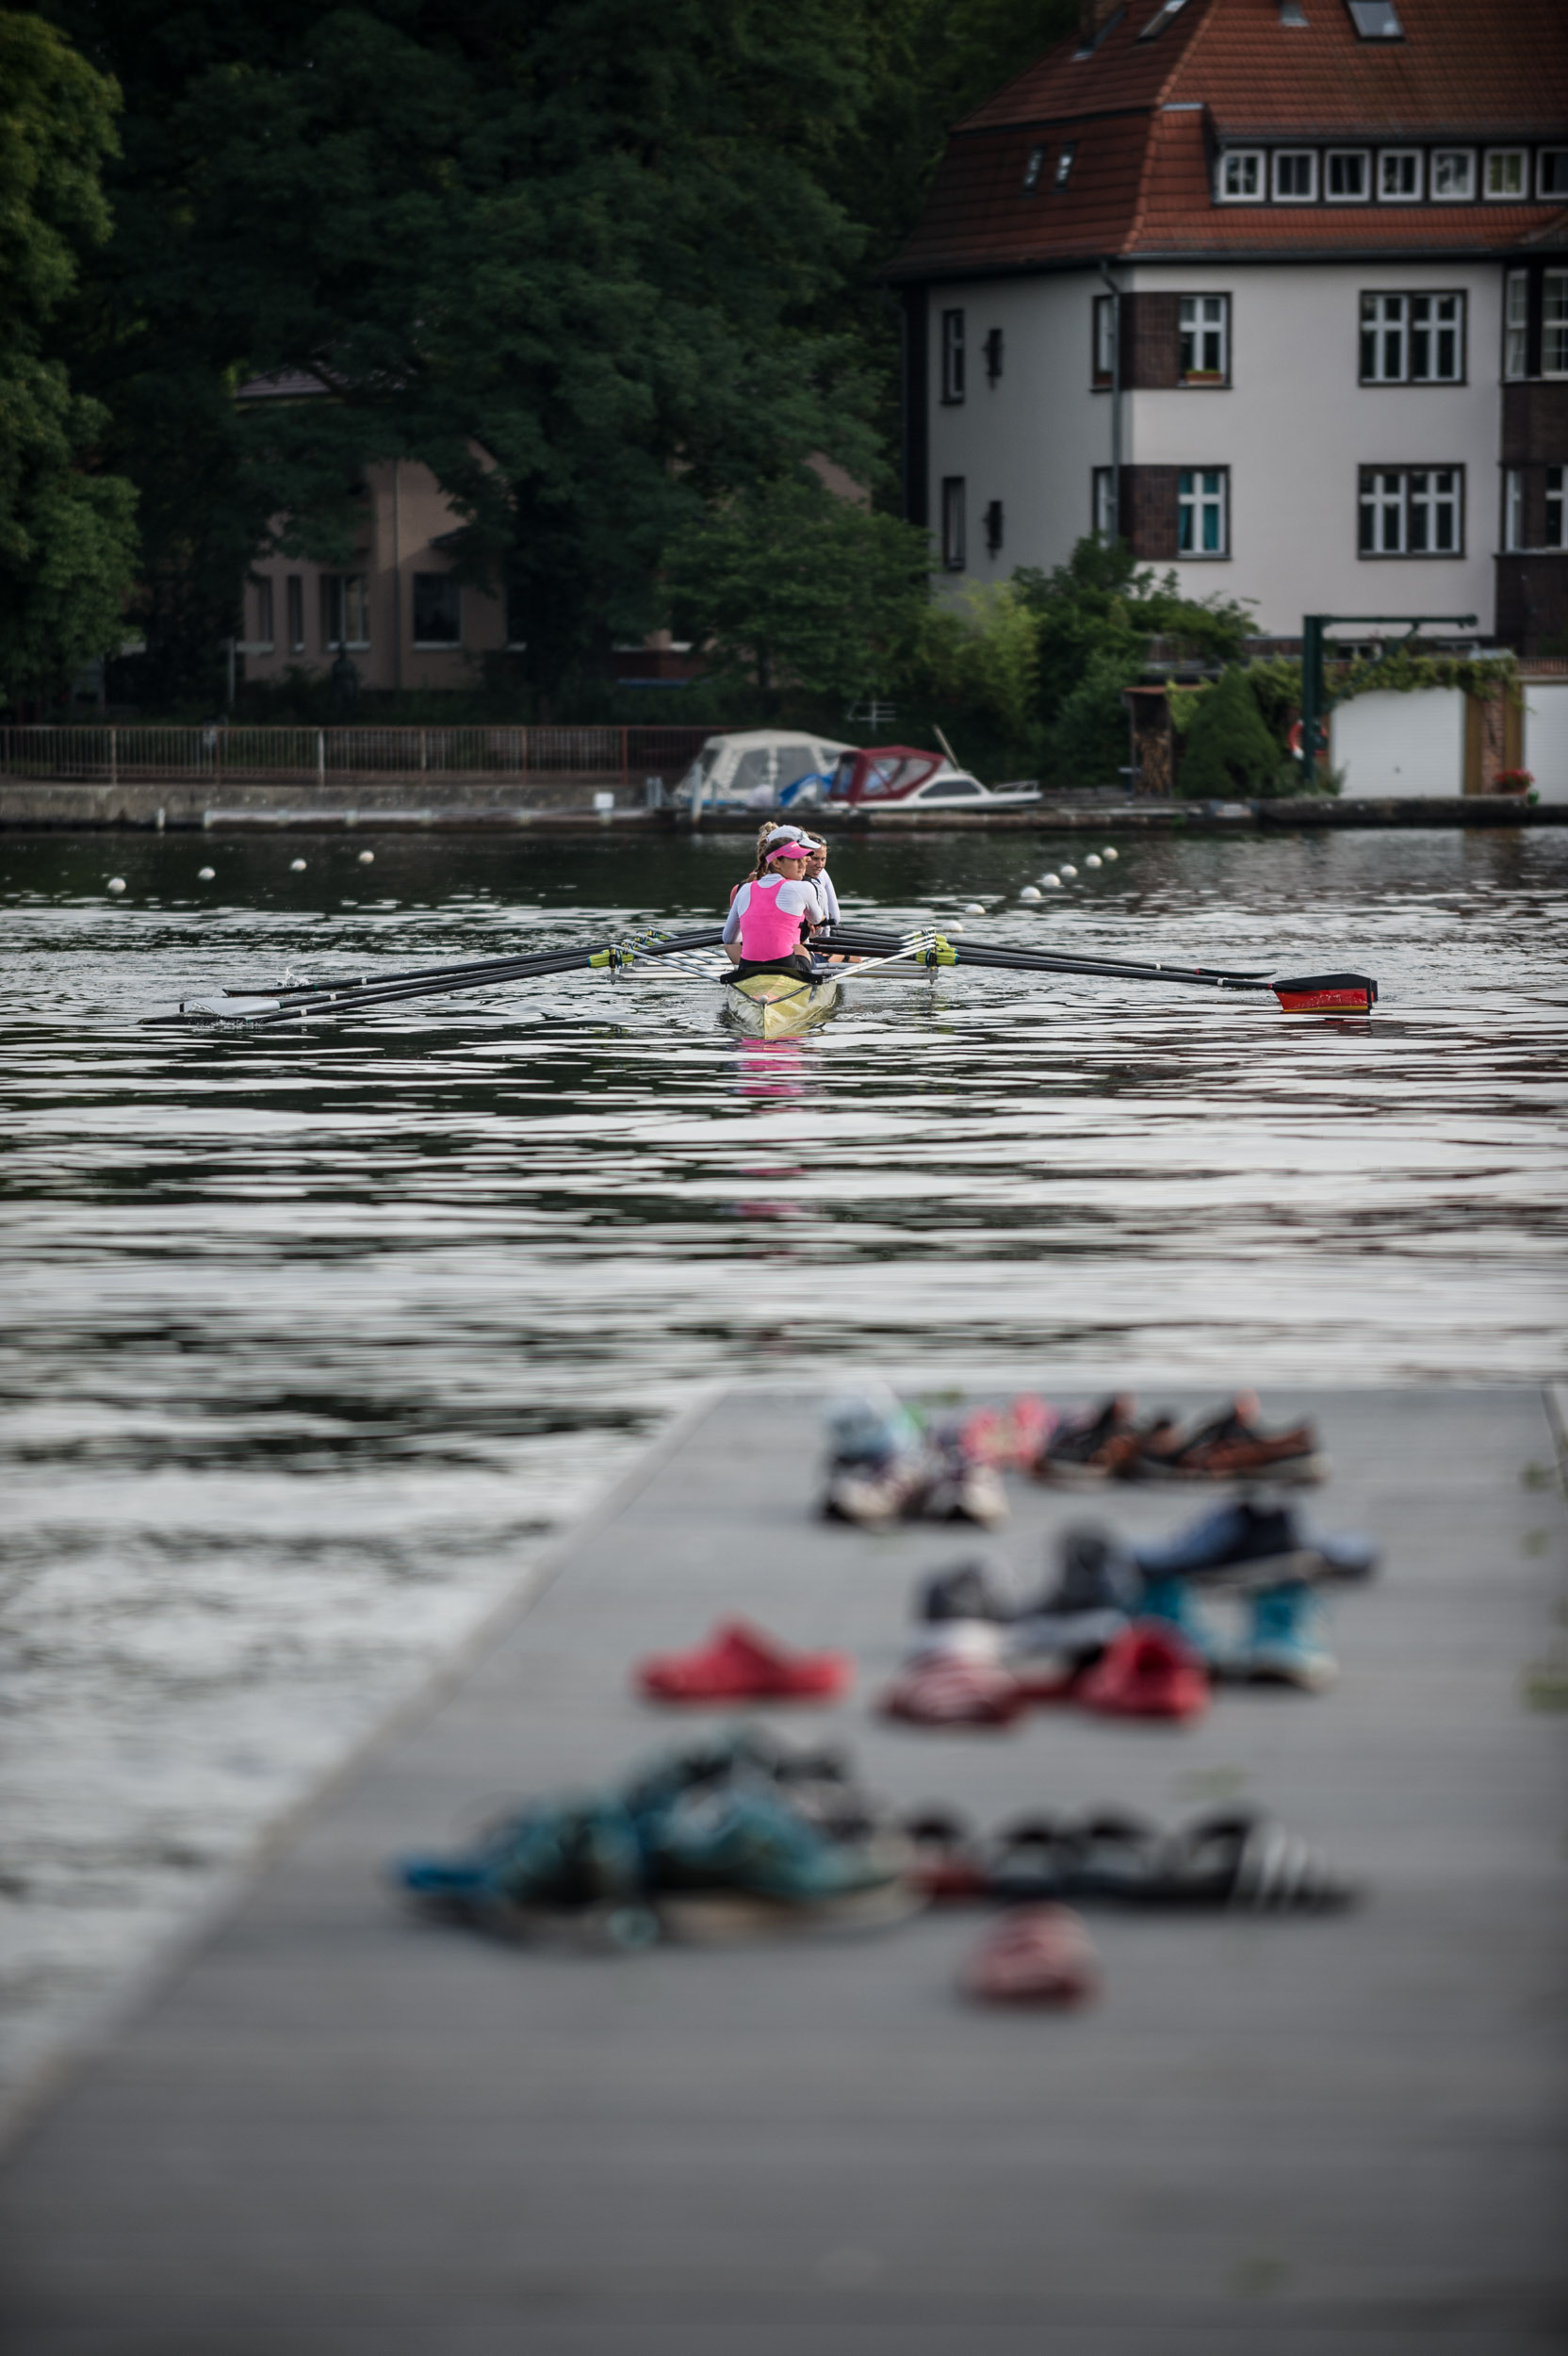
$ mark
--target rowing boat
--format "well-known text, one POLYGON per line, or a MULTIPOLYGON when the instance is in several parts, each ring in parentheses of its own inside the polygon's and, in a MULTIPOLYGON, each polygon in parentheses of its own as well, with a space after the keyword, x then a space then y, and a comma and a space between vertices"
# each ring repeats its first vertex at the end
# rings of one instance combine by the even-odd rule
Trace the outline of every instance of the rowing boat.
POLYGON ((842 995, 839 979, 815 976, 809 979, 780 973, 752 974, 741 980, 724 980, 727 1012, 749 1034, 765 1039, 796 1037, 828 1019, 841 1005, 842 995))
POLYGON ((962 966, 1013 973, 1058 974, 1272 994, 1286 1014, 1369 1015, 1379 996, 1376 980, 1355 972, 1274 977, 1270 970, 1217 968, 1182 960, 1131 960, 965 940, 961 947, 935 928, 893 935, 841 924, 812 938, 818 955, 851 960, 848 964, 819 964, 809 976, 765 972, 736 980, 717 928, 688 934, 650 931, 615 941, 562 947, 529 955, 391 972, 326 983, 287 983, 272 990, 220 991, 180 1001, 175 1010, 148 1017, 153 1022, 213 1023, 251 1030, 388 1006, 413 998, 498 988, 519 981, 594 970, 613 979, 647 963, 720 990, 733 1019, 756 1037, 793 1037, 828 1019, 843 1002, 845 985, 896 967, 931 973, 962 966))

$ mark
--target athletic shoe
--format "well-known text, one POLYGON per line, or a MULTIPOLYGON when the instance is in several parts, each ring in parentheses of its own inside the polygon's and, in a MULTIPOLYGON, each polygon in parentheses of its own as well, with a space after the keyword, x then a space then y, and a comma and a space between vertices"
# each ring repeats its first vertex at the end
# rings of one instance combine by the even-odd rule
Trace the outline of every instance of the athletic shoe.
POLYGON ((731 1785, 711 1789, 694 1788, 683 1792, 645 1830, 654 1877, 661 1891, 722 1890, 809 1906, 900 1879, 909 1859, 906 1843, 882 1836, 860 1841, 834 1841, 788 1807, 781 1793, 731 1785))
POLYGON ((1250 1592, 1289 1581, 1350 1581, 1367 1578, 1376 1566, 1379 1552, 1371 1541, 1355 1533, 1326 1535, 1312 1529, 1291 1507, 1280 1501, 1245 1497, 1215 1508, 1168 1540, 1138 1546, 1132 1557, 1139 1573, 1152 1584, 1176 1578, 1197 1579, 1204 1582, 1250 1592))
POLYGON ((1080 1680, 1076 1696, 1086 1707, 1104 1714, 1184 1721, 1202 1715, 1209 1704, 1208 1677, 1202 1661, 1174 1630, 1159 1621, 1137 1620, 1118 1636, 1102 1658, 1080 1680))
POLYGON ((1093 1411, 1059 1422, 1036 1456, 1031 1468, 1036 1478, 1048 1482, 1096 1481, 1121 1474, 1135 1457, 1140 1438, 1132 1415, 1132 1399, 1117 1395, 1093 1411))
POLYGON ((1294 1582, 1261 1592, 1251 1598, 1250 1629, 1236 1657, 1226 1666, 1226 1674, 1254 1683, 1285 1683, 1312 1693, 1326 1690, 1338 1677, 1338 1664, 1325 1640, 1325 1615, 1316 1591, 1305 1583, 1294 1582))
POLYGON ((854 1682, 855 1663, 842 1653, 792 1654, 769 1636, 737 1620, 721 1624, 706 1644, 687 1653, 656 1657, 640 1664, 635 1678, 644 1694, 660 1701, 688 1704, 771 1700, 828 1700, 845 1693, 854 1682))
POLYGON ((923 1623, 937 1624, 964 1621, 1007 1622, 1016 1615, 1016 1601, 1004 1595, 987 1564, 972 1559, 928 1577, 919 1591, 917 1616, 923 1623))
POLYGON ((1008 1656, 1021 1660, 1053 1654, 1082 1663, 1104 1650, 1123 1629, 1139 1604, 1141 1582, 1132 1558, 1106 1533, 1093 1527, 1079 1527, 1064 1531, 1059 1542, 1056 1584, 1035 1604, 1015 1613, 1007 1644, 1008 1656))
POLYGON ((957 1445, 967 1459, 1001 1469, 1029 1470, 1048 1445, 1059 1418, 1044 1399, 1033 1395, 1019 1395, 1004 1409, 988 1406, 975 1410, 962 1420, 956 1431, 957 1445))
POLYGON ((912 1850, 909 1879, 931 1903, 954 1903, 982 1898, 988 1893, 988 1878, 985 1861, 977 1853, 966 1820, 944 1809, 931 1808, 906 1819, 902 1827, 912 1850))
POLYGON ((1170 1425, 1140 1434, 1135 1471, 1180 1480, 1267 1477, 1276 1480, 1316 1481, 1325 1469, 1314 1426, 1309 1422, 1270 1432, 1262 1425, 1256 1394, 1242 1391, 1231 1406, 1200 1421, 1184 1438, 1170 1425))
POLYGON ((837 1468, 829 1478, 823 1509, 825 1516, 873 1529, 897 1520, 961 1521, 989 1528, 1005 1521, 1008 1508, 1001 1478, 991 1467, 925 1451, 919 1456, 891 1459, 883 1466, 837 1468))
POLYGON ((884 1466, 892 1460, 920 1454, 924 1439, 920 1424, 887 1384, 872 1383, 831 1399, 825 1412, 830 1456, 835 1465, 884 1466))
POLYGON ((972 2001, 1066 2007, 1084 2003, 1099 1993, 1101 1979, 1097 1955, 1080 1917, 1062 1905, 1049 1904, 1016 1907, 989 1931, 963 1968, 959 1986, 972 2001))
POLYGON ((1233 1646, 1228 1645, 1199 1602, 1190 1582, 1184 1578, 1170 1578, 1147 1583, 1138 1608, 1141 1620, 1158 1622, 1175 1631, 1214 1674, 1233 1658, 1233 1646))

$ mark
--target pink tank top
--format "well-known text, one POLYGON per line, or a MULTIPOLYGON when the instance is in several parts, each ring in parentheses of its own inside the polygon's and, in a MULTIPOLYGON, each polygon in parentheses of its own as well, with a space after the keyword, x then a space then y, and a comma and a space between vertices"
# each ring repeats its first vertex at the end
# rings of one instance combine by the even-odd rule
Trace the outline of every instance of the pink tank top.
POLYGON ((774 875, 753 880, 745 888, 746 901, 740 917, 741 949, 745 961, 767 961, 787 957, 801 947, 801 914, 778 908, 778 890, 784 879, 774 875))

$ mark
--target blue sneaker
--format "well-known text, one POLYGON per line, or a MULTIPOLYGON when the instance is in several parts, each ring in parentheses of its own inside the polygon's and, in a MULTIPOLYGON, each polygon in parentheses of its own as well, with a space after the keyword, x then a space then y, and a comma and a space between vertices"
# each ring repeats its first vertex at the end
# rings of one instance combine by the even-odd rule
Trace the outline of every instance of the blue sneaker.
POLYGON ((1134 1559, 1146 1579, 1155 1582, 1177 1575, 1252 1592, 1287 1583, 1356 1580, 1368 1577, 1377 1564, 1377 1549, 1370 1540, 1352 1533, 1327 1535, 1311 1529, 1290 1505, 1245 1496, 1214 1508, 1169 1540, 1136 1547, 1134 1559))
POLYGON ((1137 1619, 1155 1619, 1175 1629, 1187 1644, 1213 1671, 1219 1672, 1229 1667, 1233 1650, 1198 1601, 1188 1579, 1170 1577, 1147 1582, 1136 1609, 1137 1619))
POLYGON ((1290 1582, 1252 1596, 1250 1629, 1233 1672, 1253 1682, 1286 1683, 1310 1692, 1324 1691, 1337 1678, 1339 1665, 1325 1641, 1326 1616, 1316 1592, 1305 1582, 1290 1582))

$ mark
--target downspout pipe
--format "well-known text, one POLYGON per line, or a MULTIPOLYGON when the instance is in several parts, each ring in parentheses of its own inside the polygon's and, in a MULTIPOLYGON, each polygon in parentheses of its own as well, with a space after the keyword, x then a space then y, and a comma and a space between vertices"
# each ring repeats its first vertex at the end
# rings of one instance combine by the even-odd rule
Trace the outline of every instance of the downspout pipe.
POLYGON ((1121 291, 1106 262, 1101 261, 1098 266, 1100 274, 1113 301, 1111 346, 1111 507, 1113 542, 1123 536, 1120 493, 1122 463, 1121 365, 1120 354, 1120 310, 1121 291))

